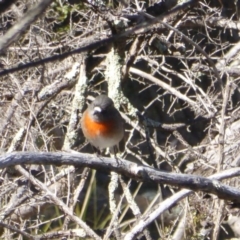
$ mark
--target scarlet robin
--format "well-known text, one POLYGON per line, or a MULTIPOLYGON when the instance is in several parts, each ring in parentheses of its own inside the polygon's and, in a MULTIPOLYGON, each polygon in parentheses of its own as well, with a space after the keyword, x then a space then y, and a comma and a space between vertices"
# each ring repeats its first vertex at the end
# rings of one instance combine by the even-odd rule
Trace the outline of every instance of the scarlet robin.
POLYGON ((84 112, 81 121, 81 125, 83 133, 87 140, 95 147, 101 150, 105 148, 112 147, 118 144, 122 139, 124 135, 124 130, 123 121, 121 116, 119 112, 114 106, 113 100, 105 95, 101 95, 96 97, 92 103, 88 107, 84 112))

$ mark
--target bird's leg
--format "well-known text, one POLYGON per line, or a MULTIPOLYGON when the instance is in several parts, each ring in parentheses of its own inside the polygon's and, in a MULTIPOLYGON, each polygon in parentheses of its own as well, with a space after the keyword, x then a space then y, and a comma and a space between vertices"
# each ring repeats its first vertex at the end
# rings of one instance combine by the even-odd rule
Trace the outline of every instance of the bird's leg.
POLYGON ((100 149, 99 149, 95 147, 91 144, 91 146, 93 150, 94 154, 95 153, 97 157, 100 157, 101 153, 100 149))
POLYGON ((110 150, 110 154, 115 156, 113 157, 116 159, 117 165, 119 165, 119 161, 117 160, 119 160, 117 156, 118 149, 116 145, 112 147, 108 150, 110 150))

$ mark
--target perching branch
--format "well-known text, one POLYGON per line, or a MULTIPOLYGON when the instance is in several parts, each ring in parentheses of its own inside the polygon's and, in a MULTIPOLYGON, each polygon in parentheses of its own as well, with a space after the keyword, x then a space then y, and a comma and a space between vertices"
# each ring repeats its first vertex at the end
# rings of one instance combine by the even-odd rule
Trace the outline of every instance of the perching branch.
MULTIPOLYGON (((187 174, 170 173, 158 170, 147 166, 139 165, 123 159, 116 159, 101 157, 100 158, 90 154, 78 153, 62 153, 64 152, 52 153, 17 152, 0 155, 0 168, 4 168, 24 164, 40 164, 47 165, 51 164, 58 165, 67 165, 82 166, 104 171, 113 171, 139 181, 147 181, 172 185, 177 187, 190 189, 196 191, 201 191, 213 194, 222 199, 229 200, 236 202, 240 202, 240 192, 237 188, 231 187, 218 181, 209 179, 204 177, 187 174)), ((240 176, 240 168, 235 168, 237 169, 233 176, 240 176)))

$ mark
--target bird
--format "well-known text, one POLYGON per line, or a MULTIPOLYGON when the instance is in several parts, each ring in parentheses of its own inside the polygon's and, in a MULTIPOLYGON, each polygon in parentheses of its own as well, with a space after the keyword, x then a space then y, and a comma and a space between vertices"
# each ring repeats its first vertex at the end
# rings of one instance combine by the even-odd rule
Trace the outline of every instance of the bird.
MULTIPOLYGON (((124 123, 120 113, 115 107, 112 99, 105 95, 98 95, 87 108, 84 112, 81 119, 81 126, 83 133, 85 137, 90 143, 90 144, 98 150, 102 151, 104 149, 109 148, 114 149, 124 137, 124 123)), ((116 156, 115 151, 114 154, 116 156)))

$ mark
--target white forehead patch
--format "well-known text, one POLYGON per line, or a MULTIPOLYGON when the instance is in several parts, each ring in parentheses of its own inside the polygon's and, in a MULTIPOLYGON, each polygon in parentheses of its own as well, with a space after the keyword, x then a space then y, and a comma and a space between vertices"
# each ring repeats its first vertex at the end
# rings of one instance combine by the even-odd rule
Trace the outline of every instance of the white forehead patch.
POLYGON ((102 109, 100 107, 96 106, 95 108, 94 106, 94 112, 102 112, 102 109))

